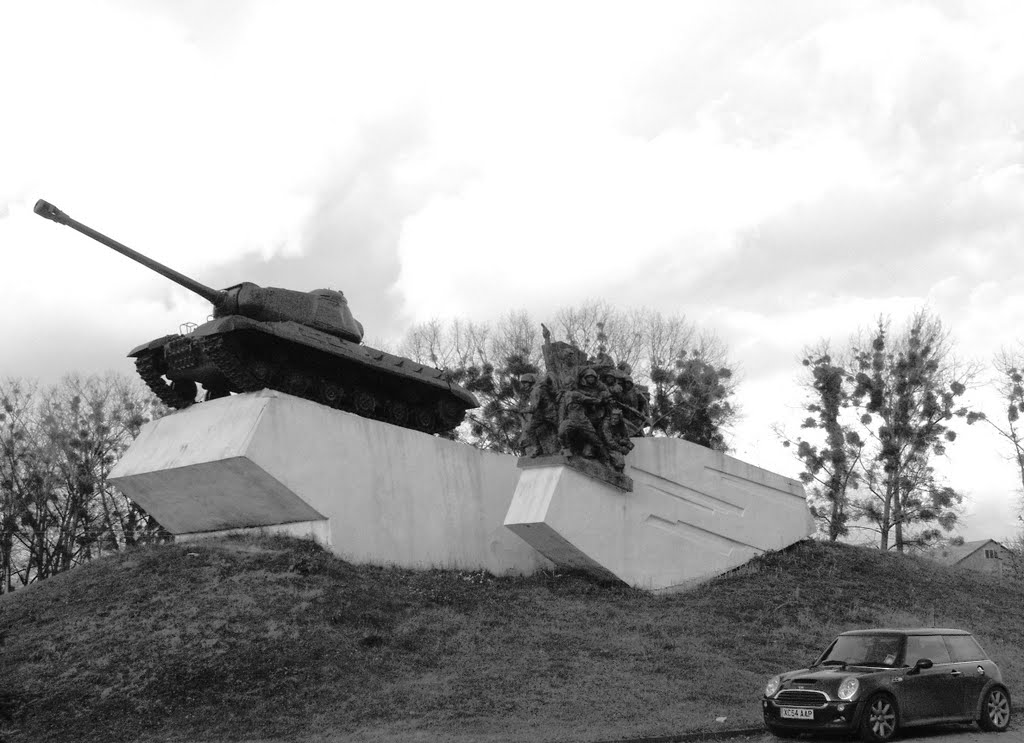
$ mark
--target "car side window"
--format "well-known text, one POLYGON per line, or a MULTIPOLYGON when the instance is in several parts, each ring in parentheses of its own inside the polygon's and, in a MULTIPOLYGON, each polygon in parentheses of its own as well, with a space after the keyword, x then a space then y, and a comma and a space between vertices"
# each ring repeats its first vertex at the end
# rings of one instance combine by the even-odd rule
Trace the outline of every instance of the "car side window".
POLYGON ((953 662, 962 662, 969 661, 986 660, 987 657, 981 647, 973 637, 968 635, 952 635, 943 637, 953 662))
POLYGON ((923 635, 919 636, 913 635, 907 637, 905 663, 913 667, 921 659, 929 659, 935 665, 951 662, 950 654, 946 647, 942 636, 932 635, 933 636, 923 635))

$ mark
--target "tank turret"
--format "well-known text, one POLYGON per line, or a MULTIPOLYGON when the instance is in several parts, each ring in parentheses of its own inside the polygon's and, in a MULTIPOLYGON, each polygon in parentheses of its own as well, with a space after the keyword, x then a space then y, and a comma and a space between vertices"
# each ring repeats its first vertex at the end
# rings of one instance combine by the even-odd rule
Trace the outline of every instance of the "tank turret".
POLYGON ((353 316, 342 292, 327 288, 304 292, 244 282, 221 290, 213 289, 150 258, 77 221, 42 199, 33 208, 37 214, 81 232, 212 302, 214 319, 183 334, 163 336, 130 351, 140 376, 163 402, 177 409, 196 403, 197 384, 204 386, 206 400, 266 388, 277 389, 339 409, 431 433, 447 431, 461 423, 467 409, 478 406, 475 396, 452 382, 444 372, 361 344, 364 328, 353 316))

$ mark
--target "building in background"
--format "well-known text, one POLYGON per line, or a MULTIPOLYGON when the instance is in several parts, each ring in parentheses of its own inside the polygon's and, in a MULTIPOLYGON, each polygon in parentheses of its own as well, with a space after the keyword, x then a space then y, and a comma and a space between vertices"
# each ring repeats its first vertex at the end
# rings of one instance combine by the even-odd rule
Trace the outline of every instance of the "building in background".
POLYGON ((928 556, 942 563, 952 566, 956 566, 1000 576, 1009 576, 1012 571, 1012 563, 1013 555, 1009 549, 994 539, 970 541, 959 545, 946 545, 937 548, 928 556))

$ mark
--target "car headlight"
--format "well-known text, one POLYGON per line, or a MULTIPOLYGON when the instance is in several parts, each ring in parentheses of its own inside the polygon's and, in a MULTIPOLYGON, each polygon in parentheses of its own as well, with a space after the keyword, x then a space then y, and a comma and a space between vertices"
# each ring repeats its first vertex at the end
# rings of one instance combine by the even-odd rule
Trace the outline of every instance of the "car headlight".
POLYGON ((842 682, 838 690, 838 695, 840 699, 849 701, 855 696, 859 688, 859 680, 855 677, 849 677, 842 682))
POLYGON ((781 685, 781 680, 780 676, 774 676, 767 682, 764 693, 766 697, 772 697, 779 689, 781 685))

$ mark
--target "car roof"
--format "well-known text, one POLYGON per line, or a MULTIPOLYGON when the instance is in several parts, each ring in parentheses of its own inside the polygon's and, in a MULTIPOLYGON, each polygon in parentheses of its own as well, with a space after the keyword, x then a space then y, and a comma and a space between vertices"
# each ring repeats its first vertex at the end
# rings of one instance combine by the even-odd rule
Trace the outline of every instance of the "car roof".
POLYGON ((900 635, 970 635, 971 633, 960 629, 944 628, 879 628, 875 629, 870 629, 852 630, 840 634, 845 635, 879 635, 883 634, 900 635))

